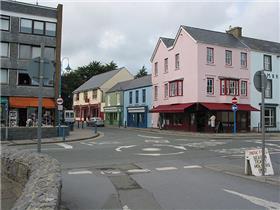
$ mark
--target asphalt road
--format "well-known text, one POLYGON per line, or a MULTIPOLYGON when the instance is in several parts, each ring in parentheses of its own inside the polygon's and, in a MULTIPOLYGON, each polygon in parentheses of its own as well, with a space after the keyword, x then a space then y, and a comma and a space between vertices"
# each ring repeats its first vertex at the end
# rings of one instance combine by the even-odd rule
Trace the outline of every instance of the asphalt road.
MULTIPOLYGON (((220 168, 227 167, 233 169, 238 173, 242 174, 244 169, 244 150, 251 148, 261 147, 261 140, 248 140, 212 139, 210 134, 208 139, 188 139, 181 136, 160 134, 133 130, 113 128, 100 128, 102 135, 96 139, 71 143, 42 145, 42 152, 52 156, 61 162, 63 173, 63 183, 62 200, 64 205, 70 209, 158 209, 280 209, 280 191, 279 186, 250 180, 213 170, 213 167, 220 168)), ((279 175, 280 161, 280 140, 267 140, 267 146, 270 153, 275 173, 279 175)), ((18 146, 18 148, 36 151, 36 146, 18 146)))

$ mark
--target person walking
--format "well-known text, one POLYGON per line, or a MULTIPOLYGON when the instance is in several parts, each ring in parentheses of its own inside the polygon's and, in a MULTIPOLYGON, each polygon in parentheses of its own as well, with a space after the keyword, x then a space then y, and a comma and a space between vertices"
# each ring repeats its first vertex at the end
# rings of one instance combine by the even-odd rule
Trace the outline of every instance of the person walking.
POLYGON ((209 119, 211 128, 213 131, 214 133, 215 131, 215 126, 216 116, 213 114, 209 119))

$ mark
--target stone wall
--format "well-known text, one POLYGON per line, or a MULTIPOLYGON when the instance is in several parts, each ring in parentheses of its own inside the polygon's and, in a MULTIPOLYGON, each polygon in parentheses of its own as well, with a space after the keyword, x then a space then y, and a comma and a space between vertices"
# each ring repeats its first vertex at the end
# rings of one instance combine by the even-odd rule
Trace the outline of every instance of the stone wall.
POLYGON ((44 154, 40 154, 27 151, 20 151, 2 146, 1 164, 1 171, 2 175, 19 184, 23 190, 22 191, 21 195, 11 210, 32 210, 36 209, 45 210, 55 210, 59 209, 61 194, 62 182, 60 165, 58 161, 44 154))
MULTIPOLYGON (((9 127, 8 130, 8 140, 17 140, 32 139, 36 139, 37 137, 37 127, 9 127)), ((42 138, 47 138, 58 137, 58 127, 42 127, 42 138)), ((5 140, 5 127, 1 127, 1 140, 5 140)), ((66 126, 62 126, 65 130, 65 136, 68 136, 69 134, 69 128, 66 126)))

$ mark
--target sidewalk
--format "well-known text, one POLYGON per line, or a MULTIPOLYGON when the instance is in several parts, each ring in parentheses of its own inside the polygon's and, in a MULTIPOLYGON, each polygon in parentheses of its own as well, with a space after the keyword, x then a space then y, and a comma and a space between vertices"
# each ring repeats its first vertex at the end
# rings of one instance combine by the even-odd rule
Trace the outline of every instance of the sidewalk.
MULTIPOLYGON (((158 133, 168 135, 175 135, 193 138, 201 138, 210 139, 208 138, 215 139, 262 139, 262 134, 260 133, 251 132, 245 133, 238 133, 234 135, 235 134, 229 133, 205 133, 193 132, 189 132, 170 130, 161 130, 157 128, 141 128, 125 127, 127 128, 121 127, 121 129, 134 130, 142 131, 145 132, 158 133)), ((266 139, 273 139, 280 140, 280 133, 266 133, 266 139)), ((119 130, 119 127, 113 127, 112 125, 112 128, 118 128, 119 130)))
MULTIPOLYGON (((62 137, 46 138, 42 138, 41 144, 53 143, 68 142, 69 142, 85 140, 95 138, 99 136, 100 134, 101 133, 97 133, 95 134, 93 130, 89 129, 83 129, 75 128, 74 131, 71 131, 69 136, 65 137, 65 142, 62 137)), ((37 144, 37 139, 32 139, 28 140, 15 140, 5 141, 1 141, 1 144, 4 144, 8 146, 24 145, 37 144)))

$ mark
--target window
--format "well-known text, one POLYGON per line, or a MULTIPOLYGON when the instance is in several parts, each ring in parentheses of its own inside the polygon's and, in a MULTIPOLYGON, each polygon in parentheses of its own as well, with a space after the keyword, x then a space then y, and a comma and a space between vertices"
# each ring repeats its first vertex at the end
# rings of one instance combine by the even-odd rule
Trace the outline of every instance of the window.
POLYGON ((32 85, 32 81, 28 74, 27 75, 26 71, 18 71, 18 85, 24 85, 28 86, 32 85))
POLYGON ((45 28, 46 26, 45 30, 45 34, 48 36, 55 36, 56 34, 56 23, 46 22, 45 28))
POLYGON ((265 98, 272 98, 272 80, 271 79, 267 79, 267 86, 265 90, 265 98))
POLYGON ((247 53, 241 52, 241 67, 246 68, 247 66, 247 53))
POLYGON ((42 56, 41 55, 41 49, 42 48, 33 46, 31 47, 32 53, 32 59, 38 57, 42 56))
POLYGON ((271 56, 267 55, 264 55, 264 70, 271 71, 272 69, 271 56))
POLYGON ((232 51, 226 50, 225 53, 225 61, 226 65, 231 66, 232 64, 232 51))
MULTIPOLYGON (((41 55, 41 50, 40 46, 36 46, 26 45, 20 44, 19 47, 19 58, 22 59, 30 59, 38 57, 42 56, 41 55)), ((55 60, 55 48, 49 47, 45 47, 44 57, 52 61, 55 60)))
POLYGON ((93 90, 92 95, 92 99, 97 99, 97 90, 93 90))
POLYGON ((9 43, 5 42, 1 42, 1 57, 9 57, 9 43))
POLYGON ((45 47, 45 53, 44 54, 45 58, 49 59, 50 61, 54 61, 55 59, 55 48, 49 47, 45 47))
POLYGON ((146 103, 146 89, 142 89, 142 103, 146 103))
POLYGON ((209 64, 213 64, 214 62, 214 48, 207 47, 207 63, 209 64))
POLYGON ((76 93, 76 101, 79 101, 79 93, 76 93))
POLYGON ((156 77, 158 74, 158 62, 156 62, 154 66, 154 73, 156 77))
POLYGON ((247 96, 247 81, 241 81, 241 95, 246 96, 247 96))
POLYGON ((158 86, 154 86, 154 100, 158 100, 158 86))
POLYGON ((221 95, 225 95, 238 96, 239 94, 239 81, 237 80, 223 79, 221 80, 220 81, 220 93, 221 95))
POLYGON ((107 103, 109 107, 111 104, 111 98, 109 94, 107 97, 107 103))
POLYGON ((129 104, 132 104, 133 100, 133 94, 131 90, 129 93, 129 104))
POLYGON ((165 99, 168 98, 168 83, 164 84, 164 97, 165 99))
POLYGON ((10 17, 8 16, 4 16, 2 15, 0 16, 1 20, 0 29, 5 31, 9 31, 10 29, 10 17))
POLYGON ((21 19, 20 24, 20 32, 25 33, 32 33, 32 20, 26 19, 21 19))
POLYGON ((164 72, 167 73, 168 71, 168 58, 165 58, 164 61, 164 72))
POLYGON ((40 21, 33 21, 33 28, 34 26, 33 31, 34 34, 43 35, 44 33, 44 22, 40 21))
POLYGON ((89 101, 88 96, 88 92, 84 92, 84 101, 87 102, 89 101))
POLYGON ((9 82, 9 74, 8 69, 1 69, 1 84, 8 84, 9 82))
POLYGON ((212 78, 207 78, 207 94, 212 95, 214 94, 214 79, 212 78))
POLYGON ((169 91, 170 89, 169 96, 171 97, 178 96, 182 96, 183 94, 183 81, 181 80, 177 80, 179 81, 174 81, 169 83, 169 91))
POLYGON ((139 91, 137 89, 136 91, 135 94, 136 92, 135 97, 135 103, 139 103, 139 91))
POLYGON ((272 127, 276 127, 276 108, 274 107, 265 107, 265 126, 272 127))
POLYGON ((117 106, 118 105, 120 105, 120 93, 116 93, 117 106))
POLYGON ((180 67, 179 54, 179 53, 175 55, 175 69, 179 69, 180 67))
POLYGON ((22 59, 30 59, 31 57, 31 46, 29 45, 19 45, 19 58, 22 59))

